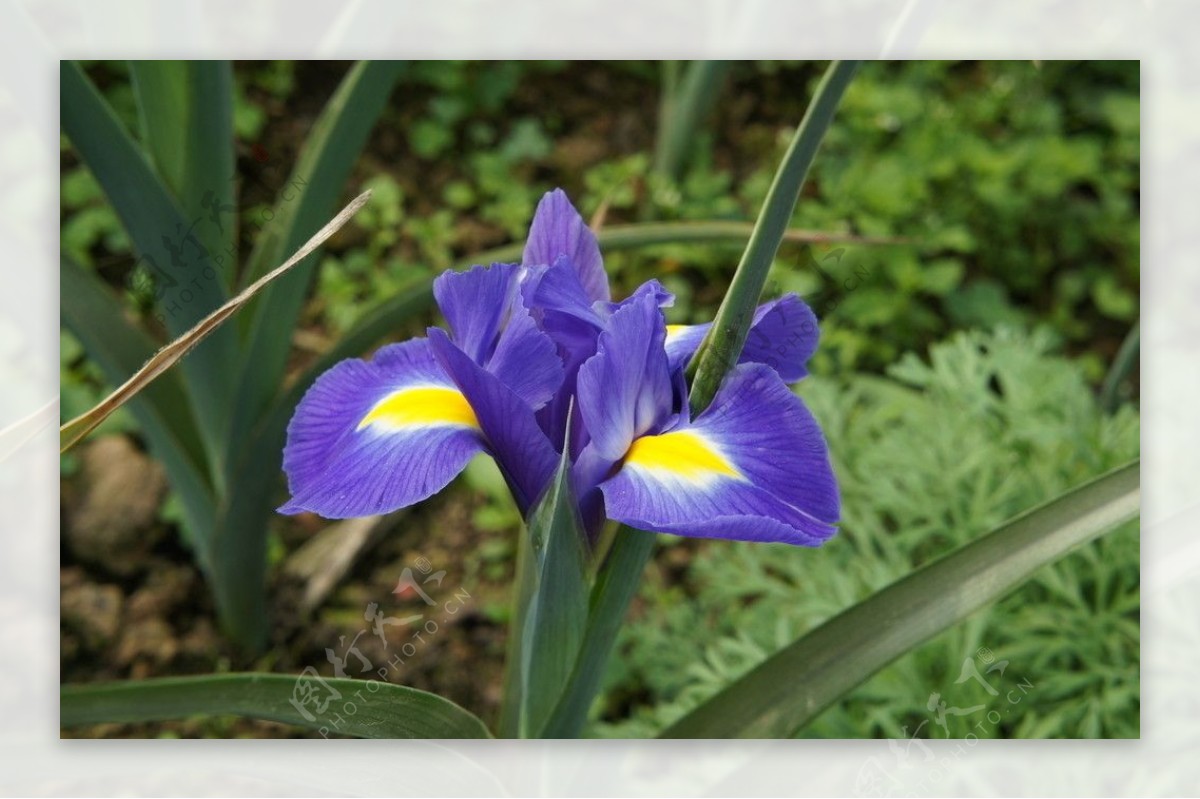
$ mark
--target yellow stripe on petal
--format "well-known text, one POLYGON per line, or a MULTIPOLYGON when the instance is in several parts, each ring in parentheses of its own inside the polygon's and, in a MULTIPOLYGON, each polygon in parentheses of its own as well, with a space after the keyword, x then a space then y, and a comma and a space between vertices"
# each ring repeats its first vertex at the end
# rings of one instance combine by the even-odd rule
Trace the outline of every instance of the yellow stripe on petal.
POLYGON ((721 476, 742 479, 742 475, 714 444, 698 434, 690 431, 679 431, 653 436, 645 436, 634 441, 625 458, 625 464, 650 471, 660 476, 667 476, 682 479, 697 485, 705 485, 713 479, 721 476))
POLYGON ((668 324, 666 327, 666 338, 669 340, 683 332, 690 325, 678 324, 668 324))
POLYGON ((413 387, 399 390, 390 394, 378 402, 358 424, 358 431, 372 424, 395 428, 453 425, 480 428, 473 410, 461 392, 446 387, 413 387))

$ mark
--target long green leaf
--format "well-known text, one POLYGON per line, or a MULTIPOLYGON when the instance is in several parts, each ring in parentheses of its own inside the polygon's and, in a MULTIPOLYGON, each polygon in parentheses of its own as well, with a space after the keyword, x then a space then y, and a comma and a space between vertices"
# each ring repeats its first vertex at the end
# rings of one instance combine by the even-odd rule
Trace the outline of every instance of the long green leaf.
POLYGON ((177 199, 181 209, 189 220, 203 219, 206 224, 196 226, 195 233, 208 251, 222 254, 219 266, 224 284, 230 287, 235 273, 234 238, 237 220, 234 205, 234 154, 232 70, 228 61, 130 61, 130 72, 142 128, 142 141, 152 162, 177 199))
MULTIPOLYGON (((195 233, 206 221, 187 217, 144 155, 77 64, 66 60, 61 66, 61 126, 103 188, 131 238, 146 269, 155 276, 155 287, 161 297, 158 306, 161 318, 173 338, 222 305, 226 298, 214 254, 205 248, 195 233)), ((211 457, 216 451, 217 434, 225 429, 229 395, 225 387, 234 350, 233 330, 225 329, 209 337, 183 366, 188 395, 211 457)))
POLYGON ((646 565, 654 551, 656 536, 652 533, 641 531, 622 525, 618 530, 612 547, 599 572, 591 593, 586 630, 582 646, 566 688, 542 734, 546 738, 574 738, 580 735, 591 705, 600 687, 617 634, 639 585, 646 565))
MULTIPOLYGON (((359 157, 368 136, 382 112, 402 65, 397 62, 361 62, 352 68, 322 112, 306 140, 301 155, 274 209, 272 220, 259 237, 245 268, 245 283, 258 278, 303 242, 330 217, 345 189, 352 168, 359 157)), ((317 258, 313 259, 262 293, 250 310, 244 355, 238 365, 241 373, 231 440, 238 441, 265 410, 281 384, 291 343, 290 334, 301 310, 317 258)))
POLYGON ((691 62, 679 87, 665 86, 660 112, 658 135, 655 150, 655 170, 671 178, 677 178, 699 127, 715 105, 721 87, 731 65, 729 61, 702 60, 691 62))
POLYGON ((583 638, 587 617, 588 586, 584 535, 570 481, 570 465, 566 446, 556 476, 547 491, 531 513, 519 545, 517 571, 517 608, 510 640, 506 694, 501 727, 508 737, 539 737, 573 669, 583 638))
POLYGON ((696 371, 689 398, 693 418, 708 407, 725 376, 739 358, 772 263, 789 223, 805 179, 820 143, 827 131, 841 97, 860 65, 857 61, 834 61, 822 79, 775 176, 748 244, 696 362, 696 371))
POLYGON ((840 697, 896 658, 1012 590, 1040 568, 1055 561, 1073 549, 1135 517, 1139 510, 1139 461, 1134 461, 1028 512, 855 605, 782 650, 662 732, 664 738, 784 737, 794 734, 840 697))
MULTIPOLYGON (((165 465, 173 488, 179 493, 188 525, 195 536, 202 540, 208 536, 214 523, 214 496, 203 467, 205 453, 178 373, 167 373, 131 400, 128 406, 147 438, 151 452, 165 465)), ((76 263, 64 256, 60 260, 60 297, 62 322, 80 341, 111 383, 118 386, 153 356, 156 346, 146 334, 127 320, 117 299, 107 287, 76 263)))
POLYGON ((335 678, 319 678, 260 673, 233 674, 156 679, 94 685, 62 686, 60 697, 60 724, 65 727, 103 723, 134 723, 180 719, 196 716, 233 715, 276 721, 319 731, 323 735, 344 735, 365 738, 410 738, 431 739, 490 738, 485 725, 478 718, 447 699, 417 689, 376 681, 335 678), (300 685, 313 686, 319 705, 307 700, 300 685))

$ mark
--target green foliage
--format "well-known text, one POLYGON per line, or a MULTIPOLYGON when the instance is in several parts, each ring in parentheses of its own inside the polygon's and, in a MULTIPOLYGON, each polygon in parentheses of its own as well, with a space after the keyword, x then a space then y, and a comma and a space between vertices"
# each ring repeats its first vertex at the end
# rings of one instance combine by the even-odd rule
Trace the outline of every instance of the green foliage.
MULTIPOLYGON (((936 557, 958 547, 1020 511, 1138 455, 1139 431, 1136 413, 1128 405, 1111 417, 1099 411, 1078 365, 1053 353, 1052 335, 1001 330, 992 335, 960 334, 932 349, 928 363, 909 355, 887 377, 809 378, 799 389, 828 434, 843 492, 844 523, 838 537, 820 550, 746 544, 693 545, 676 540, 662 562, 679 564, 682 576, 652 569, 641 593, 642 609, 623 631, 593 735, 651 735, 810 628, 936 557)), ((973 729, 981 717, 946 717, 951 737, 973 731, 982 737, 1128 737, 1138 733, 1138 537, 1135 525, 1129 525, 1040 573, 1017 593, 901 658, 817 719, 805 735, 905 737, 932 716, 926 705, 934 691, 949 705, 966 708, 994 701, 978 683, 955 685, 964 660, 985 647, 1009 663, 1001 682, 1010 688, 1023 678, 1035 686, 1004 722, 973 729)), ((930 721, 920 734, 929 737, 945 734, 930 721)))
MULTIPOLYGON (((75 62, 63 62, 61 78, 63 130, 90 173, 75 170, 66 180, 68 204, 98 203, 97 189, 102 189, 140 259, 155 277, 144 283, 158 304, 154 311, 171 336, 178 336, 226 300, 239 265, 233 225, 222 217, 233 212, 234 83, 228 62, 137 62, 130 70, 141 141, 135 140, 127 118, 75 62)), ((304 267, 263 291, 248 311, 241 338, 235 324, 216 329, 182 362, 180 374, 169 373, 129 403, 155 454, 166 467, 200 565, 212 586, 223 629, 246 653, 260 648, 266 637, 267 524, 272 508, 284 428, 269 406, 280 398, 292 327, 306 291, 304 267)), ((399 68, 394 64, 361 64, 354 67, 317 122, 300 161, 272 216, 277 222, 258 238, 242 276, 254 278, 279 264, 326 221, 345 186, 351 164, 379 114, 399 68)), ((69 259, 72 250, 85 256, 97 242, 64 223, 63 320, 114 384, 125 381, 150 355, 156 345, 151 335, 126 317, 117 298, 98 276, 69 259)))

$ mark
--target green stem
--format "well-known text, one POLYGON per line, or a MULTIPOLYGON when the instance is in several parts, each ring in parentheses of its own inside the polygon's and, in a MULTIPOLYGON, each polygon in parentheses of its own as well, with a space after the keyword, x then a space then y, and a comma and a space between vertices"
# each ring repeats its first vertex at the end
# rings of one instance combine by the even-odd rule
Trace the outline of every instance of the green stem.
POLYGON ((588 712, 599 689, 620 627, 654 550, 657 535, 621 525, 617 530, 612 546, 598 574, 590 596, 587 627, 575 666, 565 689, 541 736, 545 738, 577 738, 586 722, 588 712))
POLYGON ((738 360, 771 266, 792 215, 802 186, 820 143, 829 127, 838 104, 861 62, 857 61, 833 61, 826 72, 775 176, 749 242, 696 363, 695 379, 691 389, 690 402, 693 417, 698 416, 711 402, 725 376, 738 360))

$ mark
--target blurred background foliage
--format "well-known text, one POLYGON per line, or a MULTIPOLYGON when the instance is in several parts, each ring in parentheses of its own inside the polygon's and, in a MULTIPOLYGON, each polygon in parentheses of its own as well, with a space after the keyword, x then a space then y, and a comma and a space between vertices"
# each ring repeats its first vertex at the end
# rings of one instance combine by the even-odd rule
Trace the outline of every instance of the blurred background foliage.
MULTIPOLYGON (((822 321, 822 346, 800 391, 828 433, 844 493, 844 533, 820 550, 663 539, 594 711, 593 735, 650 734, 813 625, 1027 507, 1139 454, 1136 371, 1120 384, 1118 411, 1105 414, 1095 397, 1139 311, 1139 65, 1135 62, 1029 62, 876 62, 865 67, 847 92, 797 206, 793 227, 901 240, 890 244, 783 245, 767 291, 805 295, 822 321)), ((659 63, 416 62, 401 79, 354 172, 346 196, 371 188, 374 201, 327 245, 301 325, 291 335, 296 365, 310 363, 382 297, 484 250, 522 239, 538 197, 557 185, 600 224, 670 220, 753 220, 823 66, 812 62, 738 62, 729 66, 675 176, 654 168, 663 68, 659 63)), ((805 734, 821 736, 964 736, 1138 736, 1138 535, 1130 526, 1046 570, 1017 593, 894 663, 820 718, 805 734), (1033 683, 1018 712, 976 730, 981 715, 937 717, 931 693, 962 709, 1001 702, 978 684, 955 684, 963 660, 985 650, 1009 662, 997 684, 1033 683)), ((234 65, 241 249, 248 252, 312 122, 350 65, 334 63, 246 62, 234 65)), ((61 249, 123 293, 127 311, 154 327, 149 288, 130 280, 130 243, 100 188, 63 139, 61 249)), ((488 625, 504 625, 516 515, 488 462, 474 463, 452 498, 469 511, 471 548, 453 553, 488 625)), ((706 321, 713 314, 736 264, 738 247, 675 244, 607 255, 606 263, 618 296, 653 276, 677 295, 670 322, 706 321)), ((63 415, 68 418, 97 400, 105 388, 101 374, 64 330, 62 352, 63 415)), ((91 62, 86 70, 131 131, 138 115, 124 62, 91 62)), ((270 549, 277 563, 304 534, 277 518, 270 549)), ((352 618, 362 595, 335 594, 327 618, 352 618)), ((432 667, 428 686, 473 709, 456 686, 441 686, 432 667)), ((135 433, 130 417, 120 413, 105 423, 108 433, 135 433)), ((274 652, 269 665, 306 664, 303 654, 274 652)), ((431 313, 391 337, 401 340, 435 321, 431 313)), ((170 496, 159 511, 166 524, 174 518, 170 496)), ((70 455, 62 463, 68 482, 78 466, 70 455)))

